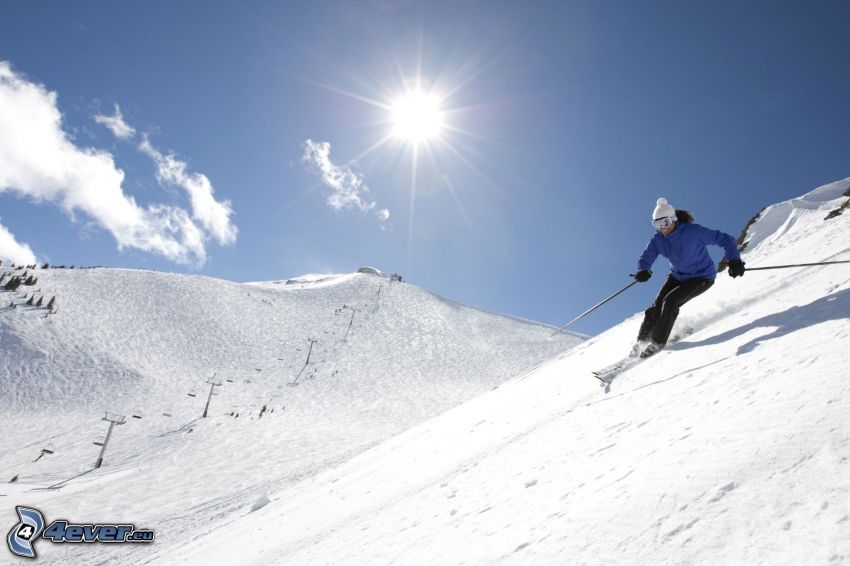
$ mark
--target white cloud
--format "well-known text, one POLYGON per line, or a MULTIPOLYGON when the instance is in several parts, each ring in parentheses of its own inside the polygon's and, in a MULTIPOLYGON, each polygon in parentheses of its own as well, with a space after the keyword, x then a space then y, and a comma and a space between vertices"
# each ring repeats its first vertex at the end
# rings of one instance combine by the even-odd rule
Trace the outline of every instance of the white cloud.
POLYGON ((10 233, 6 227, 0 224, 0 259, 5 260, 24 265, 37 263, 37 259, 31 248, 26 244, 17 242, 14 236, 10 233))
MULTIPOLYGON (((376 207, 376 202, 371 201, 369 188, 364 184, 362 175, 354 171, 351 167, 336 165, 330 159, 331 145, 327 142, 315 142, 308 139, 304 144, 304 152, 302 160, 321 174, 324 184, 333 190, 326 202, 329 206, 337 211, 350 208, 355 208, 363 212, 371 210, 376 207)), ((386 208, 377 212, 378 218, 383 221, 389 218, 389 212, 386 208)))
POLYGON ((128 140, 135 136, 136 130, 124 121, 119 105, 115 104, 115 116, 97 115, 94 116, 94 121, 105 126, 112 131, 115 136, 121 139, 128 140))
MULTIPOLYGON (((7 192, 30 198, 37 202, 48 202, 63 207, 71 217, 78 211, 86 214, 98 225, 110 232, 117 241, 119 249, 132 248, 161 255, 175 262, 200 265, 206 261, 205 243, 208 235, 203 228, 195 224, 186 211, 178 207, 157 204, 143 208, 123 191, 124 172, 116 167, 111 154, 94 149, 77 147, 62 130, 61 115, 56 104, 57 95, 15 73, 7 62, 0 61, 0 193, 7 192)), ((208 226, 219 241, 230 243, 235 239, 235 228, 231 227, 228 237, 223 238, 215 219, 207 218, 209 203, 202 194, 203 182, 195 179, 200 184, 199 195, 193 198, 193 207, 202 212, 193 214, 200 219, 204 229, 208 226)))
MULTIPOLYGON (((233 213, 231 203, 227 200, 220 202, 215 200, 213 186, 205 175, 197 173, 187 173, 188 165, 171 154, 165 155, 152 145, 147 136, 143 136, 142 142, 138 146, 139 150, 151 158, 157 166, 157 178, 160 183, 168 183, 181 187, 188 193, 192 207, 192 217, 200 223, 222 245, 235 243, 238 230, 231 222, 230 218, 233 213)), ((115 104, 115 116, 96 115, 93 120, 108 127, 116 137, 127 140, 135 136, 136 130, 124 121, 119 105, 115 104)))
POLYGON ((185 189, 189 196, 192 207, 192 216, 223 245, 234 243, 237 235, 237 227, 231 223, 230 217, 233 213, 230 201, 226 200, 222 202, 216 201, 213 196, 214 190, 210 181, 205 175, 197 173, 187 173, 187 164, 175 158, 173 154, 164 155, 151 145, 146 135, 139 147, 142 152, 151 157, 157 166, 157 177, 159 181, 172 184, 185 189))

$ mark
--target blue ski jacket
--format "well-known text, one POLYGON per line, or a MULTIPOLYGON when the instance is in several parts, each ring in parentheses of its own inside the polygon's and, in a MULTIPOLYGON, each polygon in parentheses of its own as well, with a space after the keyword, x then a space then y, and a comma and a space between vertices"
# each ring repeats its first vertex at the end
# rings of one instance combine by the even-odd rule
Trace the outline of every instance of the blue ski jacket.
POLYGON ((638 262, 638 270, 649 270, 659 254, 670 260, 671 274, 678 282, 696 278, 715 279, 717 269, 706 248, 707 245, 714 245, 724 248, 727 260, 739 260, 740 258, 735 239, 730 235, 717 230, 712 230, 697 224, 679 222, 675 230, 666 237, 659 232, 651 238, 638 262))

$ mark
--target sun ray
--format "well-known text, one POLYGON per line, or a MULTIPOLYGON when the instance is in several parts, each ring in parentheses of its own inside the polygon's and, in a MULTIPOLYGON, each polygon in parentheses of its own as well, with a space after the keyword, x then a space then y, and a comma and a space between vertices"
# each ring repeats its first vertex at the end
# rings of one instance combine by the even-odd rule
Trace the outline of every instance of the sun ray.
MULTIPOLYGON (((523 187, 527 189, 533 186, 526 180, 518 176, 511 170, 503 166, 497 161, 489 161, 490 167, 496 169, 503 178, 507 178, 511 181, 510 185, 516 187, 523 187)), ((466 151, 473 154, 480 161, 488 161, 487 157, 480 152, 467 146, 466 151)), ((506 200, 511 200, 510 195, 502 189, 500 185, 494 185, 501 193, 506 200)), ((527 151, 519 146, 514 147, 508 146, 508 148, 517 151, 527 151)), ((472 163, 467 157, 467 164, 472 163)), ((483 177, 488 179, 488 177, 483 177)))
POLYGON ((521 105, 525 106, 536 104, 542 101, 550 101, 556 98, 558 94, 539 94, 535 95, 512 97, 511 99, 493 100, 486 103, 471 105, 459 106, 455 106, 447 110, 447 113, 466 113, 484 110, 497 110, 506 107, 521 105))
POLYGON ((447 97, 452 97, 464 87, 476 79, 488 69, 497 63, 497 57, 491 62, 481 66, 469 73, 463 73, 464 79, 456 83, 449 89, 445 92, 447 97))
MULTIPOLYGON (((464 222, 465 227, 471 232, 473 229, 470 219, 457 194, 454 186, 446 173, 442 173, 442 178, 446 186, 449 190, 450 195, 457 210, 464 222)), ((437 155, 433 150, 432 145, 426 145, 426 150, 432 163, 436 163, 442 169, 439 157, 437 155)))
POLYGON ((388 149, 391 153, 386 156, 381 156, 379 159, 375 160, 364 169, 362 173, 367 174, 373 170, 380 162, 389 163, 396 163, 399 161, 399 157, 406 148, 397 144, 393 147, 391 144, 388 149))
POLYGON ((483 136, 479 134, 453 126, 446 124, 443 129, 477 140, 483 141, 509 149, 514 150, 521 150, 522 148, 518 144, 492 137, 483 136))
POLYGON ((412 159, 410 197, 409 215, 408 224, 407 259, 407 264, 406 269, 409 274, 413 274, 412 264, 413 260, 413 248, 414 232, 415 214, 416 192, 416 185, 418 162, 418 147, 414 146, 412 150, 412 159))
MULTIPOLYGON (((361 86, 366 91, 373 89, 376 85, 376 81, 372 79, 365 79, 353 72, 351 67, 331 63, 335 75, 344 75, 361 86)), ((314 49, 309 46, 301 47, 316 59, 324 63, 329 62, 329 57, 314 49)), ((283 73, 297 80, 304 80, 301 76, 290 73, 283 73)), ((306 80, 312 84, 316 84, 316 81, 306 80)), ((325 84, 317 83, 324 88, 325 84)))
POLYGON ((497 190, 502 197, 507 200, 510 200, 504 189, 494 180, 489 177, 482 171, 471 161, 456 148, 447 139, 443 139, 442 142, 451 152, 476 174, 497 190))
POLYGON ((448 175, 444 173, 443 175, 443 179, 448 189, 457 210, 464 222, 466 229, 471 232, 473 231, 473 227, 469 217, 458 196, 455 188, 448 175))
POLYGON ((286 73, 290 77, 323 89, 330 92, 344 96, 351 99, 359 101, 384 110, 391 110, 391 107, 385 102, 361 95, 308 78, 290 73, 286 73))
POLYGON ((347 164, 349 166, 358 161, 366 157, 389 142, 393 139, 393 134, 389 133, 382 138, 377 142, 350 160, 347 164))

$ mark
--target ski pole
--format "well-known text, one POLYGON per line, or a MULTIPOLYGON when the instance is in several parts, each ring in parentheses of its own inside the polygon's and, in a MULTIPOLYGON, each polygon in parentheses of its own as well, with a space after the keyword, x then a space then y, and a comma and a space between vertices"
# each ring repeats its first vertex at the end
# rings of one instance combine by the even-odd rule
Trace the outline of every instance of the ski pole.
POLYGON ((556 330, 550 337, 554 336, 570 325, 584 317, 622 293, 637 283, 636 280, 631 283, 592 307, 556 330))
POLYGON ((752 271, 761 270, 782 269, 787 268, 802 267, 815 266, 837 264, 845 264, 850 263, 850 260, 844 260, 840 261, 833 261, 814 263, 808 263, 785 265, 776 266, 756 267, 747 267, 745 271, 747 272, 752 271))

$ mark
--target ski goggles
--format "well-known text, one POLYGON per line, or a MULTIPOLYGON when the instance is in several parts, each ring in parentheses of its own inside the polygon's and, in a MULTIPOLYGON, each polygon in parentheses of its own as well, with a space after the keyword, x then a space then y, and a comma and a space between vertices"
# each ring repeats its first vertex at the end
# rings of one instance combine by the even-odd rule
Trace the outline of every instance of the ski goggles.
POLYGON ((671 216, 669 217, 661 218, 653 220, 652 223, 653 227, 658 230, 665 229, 677 221, 675 216, 671 216))

